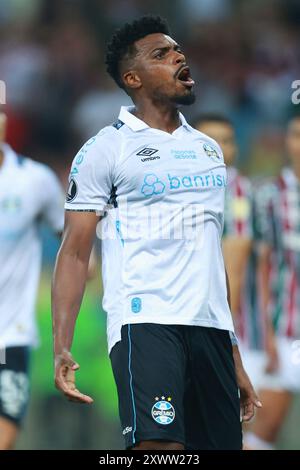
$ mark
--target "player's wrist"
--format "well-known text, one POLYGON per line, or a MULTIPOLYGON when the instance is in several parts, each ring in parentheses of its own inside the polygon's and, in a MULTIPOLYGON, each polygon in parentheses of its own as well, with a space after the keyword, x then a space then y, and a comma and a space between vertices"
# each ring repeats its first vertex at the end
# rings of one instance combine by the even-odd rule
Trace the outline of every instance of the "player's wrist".
POLYGON ((59 345, 54 348, 54 357, 55 361, 58 360, 60 360, 64 358, 71 358, 72 356, 69 348, 65 345, 59 345))

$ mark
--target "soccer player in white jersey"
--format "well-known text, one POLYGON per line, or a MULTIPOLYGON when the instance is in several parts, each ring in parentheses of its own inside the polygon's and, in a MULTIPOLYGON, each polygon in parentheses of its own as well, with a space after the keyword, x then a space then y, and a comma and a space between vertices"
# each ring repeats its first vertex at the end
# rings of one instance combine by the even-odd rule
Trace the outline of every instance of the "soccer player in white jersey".
POLYGON ((74 159, 66 205, 65 230, 57 261, 53 284, 53 318, 56 386, 72 401, 91 404, 92 398, 77 391, 75 383, 75 372, 79 367, 70 353, 76 320, 84 290, 89 253, 99 219, 107 212, 115 223, 115 240, 103 240, 104 307, 108 315, 108 333, 110 357, 118 392, 120 416, 126 448, 141 449, 242 449, 240 406, 244 420, 250 419, 260 404, 242 364, 234 336, 232 320, 227 298, 226 278, 221 249, 226 172, 221 149, 215 141, 192 128, 178 110, 179 105, 194 103, 193 81, 183 52, 178 44, 170 37, 167 25, 160 19, 147 16, 125 25, 114 34, 107 50, 107 70, 116 82, 132 99, 134 107, 122 108, 118 120, 105 128, 87 142, 74 159), (182 221, 184 230, 180 231, 182 221))
POLYGON ((41 242, 39 234, 39 225, 42 219, 50 226, 55 233, 61 233, 63 228, 63 191, 53 172, 46 166, 16 154, 10 146, 4 142, 5 136, 6 115, 0 111, 0 267, 0 346, 1 350, 0 373, 0 450, 13 448, 26 409, 29 397, 29 367, 30 351, 36 342, 36 327, 34 313, 41 261, 41 242))

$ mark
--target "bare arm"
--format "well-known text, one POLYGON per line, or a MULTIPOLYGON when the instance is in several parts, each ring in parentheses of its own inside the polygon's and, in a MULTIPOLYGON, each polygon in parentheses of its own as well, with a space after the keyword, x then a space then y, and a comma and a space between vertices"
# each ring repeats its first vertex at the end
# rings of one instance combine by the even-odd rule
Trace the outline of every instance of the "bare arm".
MULTIPOLYGON (((250 380, 244 368, 240 354, 238 344, 232 344, 232 350, 235 369, 237 382, 240 393, 241 415, 243 421, 250 421, 253 417, 255 413, 255 407, 263 407, 257 396, 250 380)), ((227 299, 230 309, 231 307, 231 295, 229 282, 227 270, 225 269, 226 278, 227 294, 227 299)))
POLYGON ((90 255, 95 235, 96 226, 99 219, 94 212, 84 212, 66 211, 65 226, 62 243, 57 257, 52 286, 52 311, 54 350, 55 373, 55 381, 56 387, 64 393, 70 400, 85 403, 91 403, 93 400, 89 397, 82 394, 75 388, 75 370, 79 370, 79 365, 74 361, 70 353, 76 321, 83 297, 87 275, 90 255))
POLYGON ((225 265, 227 270, 230 282, 231 302, 231 309, 234 316, 236 315, 240 307, 241 297, 246 275, 246 270, 251 250, 252 242, 250 239, 243 237, 237 237, 229 236, 224 239, 222 244, 223 248, 223 253, 225 265))
POLYGON ((258 274, 258 283, 260 291, 261 303, 262 312, 264 317, 267 317, 267 313, 270 297, 270 280, 269 276, 271 259, 271 247, 265 243, 261 243, 259 247, 258 265, 257 270, 258 274))
POLYGON ((259 248, 259 255, 257 272, 258 278, 258 283, 260 291, 259 293, 261 300, 261 310, 262 318, 265 330, 265 345, 267 356, 266 373, 274 373, 279 368, 279 361, 275 331, 268 310, 270 298, 270 273, 271 255, 272 249, 268 244, 264 243, 259 248))

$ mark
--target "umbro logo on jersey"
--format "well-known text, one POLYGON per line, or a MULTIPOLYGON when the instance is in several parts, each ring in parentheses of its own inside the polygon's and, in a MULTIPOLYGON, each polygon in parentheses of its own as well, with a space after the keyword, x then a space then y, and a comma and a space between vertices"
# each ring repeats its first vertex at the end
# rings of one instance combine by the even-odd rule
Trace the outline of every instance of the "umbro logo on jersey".
POLYGON ((153 155, 159 151, 157 149, 149 148, 145 148, 143 149, 135 155, 139 156, 148 157, 149 157, 153 155))
POLYGON ((154 155, 159 151, 156 149, 148 148, 144 148, 139 152, 135 155, 142 157, 140 161, 142 162, 146 162, 155 160, 160 159, 160 156, 158 155, 154 155))

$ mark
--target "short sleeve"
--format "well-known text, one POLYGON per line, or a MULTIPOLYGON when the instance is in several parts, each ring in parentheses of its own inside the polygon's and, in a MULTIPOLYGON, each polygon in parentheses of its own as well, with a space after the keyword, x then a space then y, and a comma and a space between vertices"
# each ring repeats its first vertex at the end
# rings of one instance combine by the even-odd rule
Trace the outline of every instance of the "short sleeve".
POLYGON ((64 224, 64 191, 61 184, 58 179, 54 172, 48 167, 44 167, 42 173, 41 178, 42 188, 43 188, 42 195, 42 205, 40 215, 42 220, 56 233, 62 232, 64 224))
POLYGON ((232 346, 238 346, 239 344, 238 338, 237 337, 235 333, 236 332, 229 331, 229 334, 232 346))
POLYGON ((103 212, 109 201, 113 188, 113 178, 115 158, 115 143, 112 136, 107 135, 107 132, 101 131, 98 135, 88 140, 76 155, 73 161, 69 178, 69 185, 66 198, 65 207, 66 210, 88 211, 98 211, 103 212))

